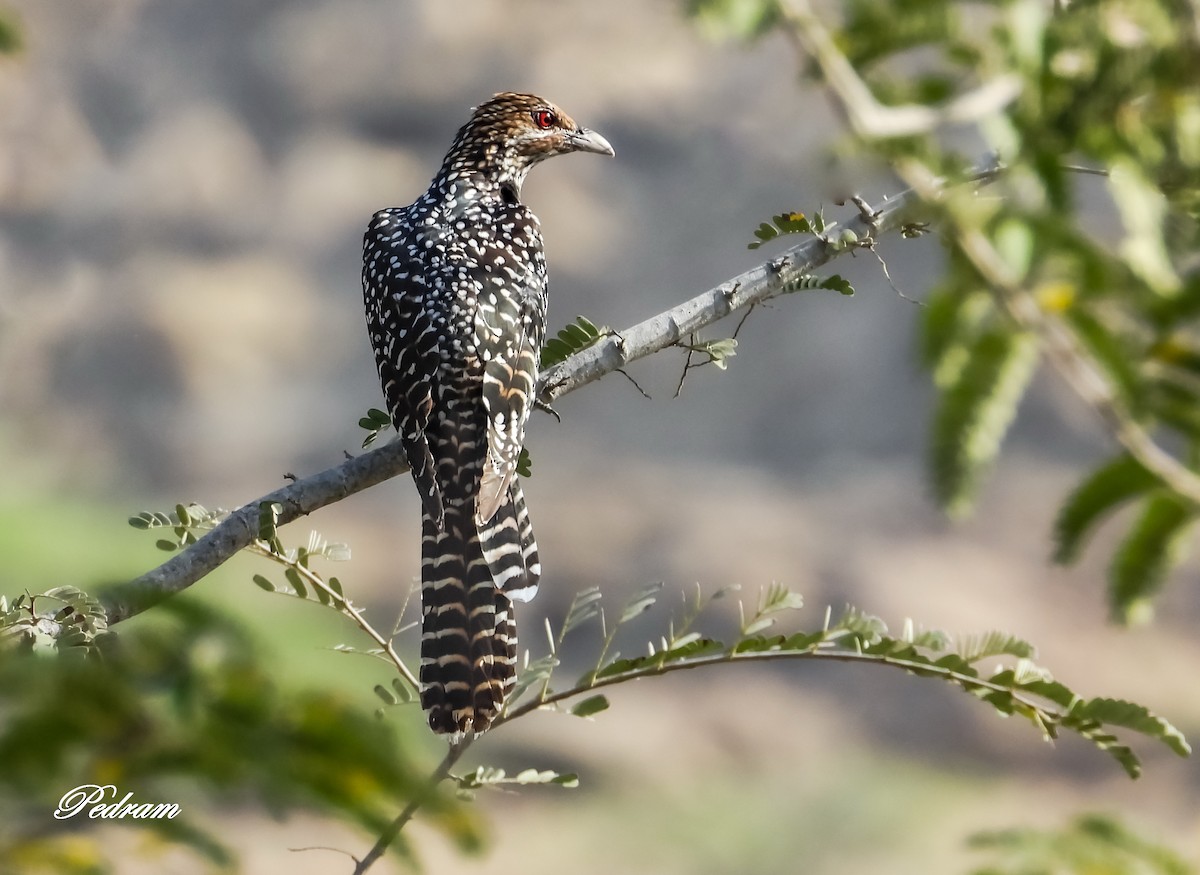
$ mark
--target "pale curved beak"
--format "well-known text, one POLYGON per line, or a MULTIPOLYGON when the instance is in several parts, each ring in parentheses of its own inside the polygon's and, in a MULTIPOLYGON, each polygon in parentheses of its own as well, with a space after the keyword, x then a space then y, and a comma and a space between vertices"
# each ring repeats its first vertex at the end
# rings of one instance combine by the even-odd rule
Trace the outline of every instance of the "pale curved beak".
POLYGON ((568 135, 574 149, 578 151, 590 152, 611 157, 615 156, 615 151, 609 142, 602 136, 596 132, 586 128, 582 128, 568 135))

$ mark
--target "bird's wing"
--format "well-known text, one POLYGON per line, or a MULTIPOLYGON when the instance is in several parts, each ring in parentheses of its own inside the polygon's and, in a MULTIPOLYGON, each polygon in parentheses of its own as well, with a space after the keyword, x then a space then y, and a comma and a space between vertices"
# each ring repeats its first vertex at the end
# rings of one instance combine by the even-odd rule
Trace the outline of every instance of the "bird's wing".
POLYGON ((484 361, 482 396, 488 424, 487 456, 481 477, 476 516, 479 523, 487 522, 506 501, 524 440, 525 426, 534 401, 545 316, 545 268, 539 246, 525 273, 509 286, 491 296, 484 295, 476 315, 476 328, 484 361))
POLYGON ((431 416, 439 351, 439 334, 433 324, 427 298, 431 292, 423 259, 424 245, 406 210, 385 210, 376 214, 364 237, 363 285, 368 327, 383 391, 393 423, 402 442, 426 511, 441 527, 444 513, 435 468, 425 431, 431 416))

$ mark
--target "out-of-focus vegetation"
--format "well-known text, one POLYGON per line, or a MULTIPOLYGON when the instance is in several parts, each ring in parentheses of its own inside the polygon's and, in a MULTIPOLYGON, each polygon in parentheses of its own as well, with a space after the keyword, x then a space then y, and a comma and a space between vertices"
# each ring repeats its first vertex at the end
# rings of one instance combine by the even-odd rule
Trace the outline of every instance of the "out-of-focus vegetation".
POLYGON ((10 54, 19 50, 22 45, 19 27, 15 15, 8 9, 0 7, 0 54, 10 54))
POLYGON ((996 860, 974 871, 973 875, 1030 875, 1034 873, 1090 873, 1094 875, 1190 875, 1196 871, 1194 866, 1172 850, 1134 833, 1113 818, 1099 815, 1085 815, 1060 830, 1026 828, 983 833, 971 837, 971 845, 996 860))
MULTIPOLYGON (((80 785, 113 785, 119 792, 103 801, 114 802, 133 789, 135 803, 176 803, 182 812, 174 818, 100 821, 134 830, 146 830, 165 841, 184 844, 222 870, 237 868, 222 840, 188 811, 251 807, 279 817, 300 811, 335 814, 377 833, 421 786, 419 747, 340 694, 282 688, 278 672, 243 625, 191 598, 178 598, 116 634, 100 634, 86 647, 43 625, 35 631, 9 625, 0 662, 0 755, 5 765, 0 776, 5 813, 0 822, 0 870, 15 872, 120 873, 121 868, 100 839, 89 838, 89 806, 74 818, 53 819, 59 800, 80 785)), ((475 827, 453 805, 431 798, 429 818, 466 848, 478 843, 475 827)), ((48 615, 70 625, 57 603, 48 615)))
MULTIPOLYGON (((1141 3, 1107 0, 1053 4, 1037 0, 966 4, 949 0, 846 3, 842 20, 820 18, 806 0, 695 0, 687 5, 699 20, 737 36, 785 31, 806 54, 802 65, 823 82, 845 113, 850 136, 835 147, 884 164, 921 195, 948 254, 944 276, 927 300, 921 351, 941 398, 931 426, 930 475, 933 493, 951 515, 968 513, 1041 363, 1051 365, 1099 415, 1121 452, 1098 466, 1064 502, 1055 531, 1057 561, 1075 562, 1097 525, 1123 506, 1135 509, 1110 563, 1108 598, 1115 618, 1145 619, 1167 577, 1185 555, 1200 509, 1200 179, 1200 39, 1195 5, 1171 0, 1141 3), (1081 202, 1096 175, 1106 177, 1107 211, 1124 229, 1116 238, 1100 230, 1093 205, 1081 202), (967 120, 976 136, 958 135, 967 120)), ((812 231, 801 221, 779 229, 764 224, 771 237, 812 231)))

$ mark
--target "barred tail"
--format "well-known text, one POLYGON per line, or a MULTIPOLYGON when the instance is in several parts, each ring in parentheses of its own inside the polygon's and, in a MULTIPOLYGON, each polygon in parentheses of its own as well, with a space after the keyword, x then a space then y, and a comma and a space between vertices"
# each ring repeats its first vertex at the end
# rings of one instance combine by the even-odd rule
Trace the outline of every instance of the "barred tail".
POLYGON ((541 573, 540 559, 523 493, 518 479, 514 477, 509 483, 507 500, 502 504, 489 521, 480 528, 480 538, 484 556, 490 569, 493 581, 510 599, 526 603, 536 595, 541 573))
POLYGON ((423 617, 420 680, 422 706, 428 713, 429 726, 438 734, 467 734, 484 732, 501 712, 505 698, 516 680, 516 632, 511 599, 495 585, 476 527, 470 502, 447 508, 442 530, 428 513, 423 518, 422 559, 422 593, 423 617))

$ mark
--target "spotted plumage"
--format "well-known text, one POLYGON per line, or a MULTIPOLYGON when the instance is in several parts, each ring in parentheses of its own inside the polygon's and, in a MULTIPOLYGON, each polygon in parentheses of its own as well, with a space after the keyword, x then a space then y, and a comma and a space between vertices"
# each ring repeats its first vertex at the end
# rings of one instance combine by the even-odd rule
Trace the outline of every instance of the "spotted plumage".
POLYGON ((544 99, 528 94, 502 93, 478 107, 459 133, 425 194, 408 207, 381 210, 373 218, 364 238, 363 283, 367 325, 385 398, 406 453, 423 504, 421 701, 434 732, 456 735, 484 732, 498 715, 515 680, 516 636, 512 602, 534 596, 541 573, 538 552, 515 468, 533 400, 545 323, 547 277, 539 220, 519 199, 528 169, 545 158, 578 150, 613 155, 611 146, 544 99))

